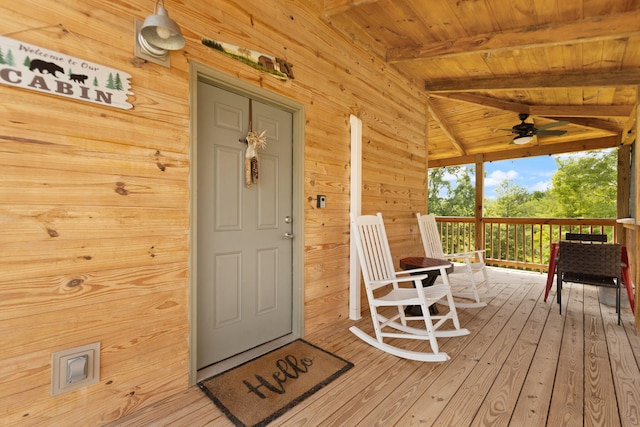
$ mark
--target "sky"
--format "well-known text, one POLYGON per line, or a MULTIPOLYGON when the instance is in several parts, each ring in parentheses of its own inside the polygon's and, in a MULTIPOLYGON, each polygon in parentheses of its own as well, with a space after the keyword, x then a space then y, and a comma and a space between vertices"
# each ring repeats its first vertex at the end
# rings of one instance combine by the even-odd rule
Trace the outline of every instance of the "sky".
MULTIPOLYGON (((530 193, 537 190, 542 191, 548 190, 551 186, 551 179, 553 175, 557 170, 556 158, 578 157, 586 153, 583 152, 574 152, 574 153, 555 155, 550 155, 485 163, 485 198, 489 198, 493 199, 497 198, 495 190, 504 179, 511 179, 515 184, 527 189, 530 193)), ((607 149, 602 152, 611 151, 607 149)))
MULTIPOLYGON (((508 179, 516 185, 523 187, 530 193, 534 191, 544 191, 551 188, 551 179, 553 175, 557 170, 556 158, 563 158, 580 156, 585 153, 579 152, 559 155, 550 155, 491 162, 484 163, 485 175, 485 198, 490 199, 496 199, 497 196, 495 191, 504 180, 508 179)), ((445 176, 444 179, 451 181, 455 187, 455 176, 445 176)), ((472 184, 476 183, 474 174, 471 175, 472 184)))
POLYGON ((510 179, 517 185, 525 188, 530 192, 539 190, 544 191, 551 187, 551 177, 557 171, 556 156, 543 156, 492 162, 485 163, 485 198, 496 199, 495 188, 506 179, 510 179))

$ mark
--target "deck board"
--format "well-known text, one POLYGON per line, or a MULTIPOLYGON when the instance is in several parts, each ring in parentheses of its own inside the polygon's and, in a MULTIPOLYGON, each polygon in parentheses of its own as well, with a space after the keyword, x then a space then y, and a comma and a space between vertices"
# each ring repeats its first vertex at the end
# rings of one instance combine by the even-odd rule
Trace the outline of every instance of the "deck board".
POLYGON ((600 426, 609 423, 613 425, 621 425, 617 406, 614 386, 606 340, 598 298, 598 289, 587 285, 584 289, 584 340, 585 344, 584 359, 584 411, 585 417, 584 426, 600 426))
POLYGON ((563 286, 563 293, 568 300, 568 309, 564 312, 565 320, 565 325, 555 379, 548 419, 548 425, 583 426, 584 389, 583 384, 584 341, 583 324, 583 286, 572 284, 571 288, 563 286))
MULTIPOLYGON (((342 320, 304 338, 351 361, 355 367, 277 419, 272 425, 287 426, 353 425, 368 426, 447 425, 472 426, 640 425, 640 338, 628 305, 622 307, 623 325, 618 326, 615 308, 599 304, 597 288, 578 284, 566 284, 563 288, 563 309, 560 315, 553 293, 543 302, 546 275, 492 268, 491 277, 499 294, 482 309, 459 309, 460 322, 472 332, 467 336, 439 340, 440 348, 453 358, 446 363, 423 363, 405 360, 383 353, 359 340, 347 330, 355 322, 342 320)), ((109 426, 229 426, 233 425, 196 386, 186 391, 128 416, 109 426)), ((371 333, 371 320, 366 316, 354 324, 371 333)), ((409 349, 427 345, 423 342, 411 341, 405 344, 409 349)))
MULTIPOLYGON (((499 372, 470 425, 475 426, 504 426, 508 425, 534 357, 541 336, 544 330, 544 326, 549 316, 551 304, 540 304, 540 300, 544 297, 540 291, 535 305, 511 352, 500 368, 499 372)), ((538 291, 536 287, 532 287, 534 294, 538 291)), ((522 312, 522 316, 526 317, 526 312, 522 312)))

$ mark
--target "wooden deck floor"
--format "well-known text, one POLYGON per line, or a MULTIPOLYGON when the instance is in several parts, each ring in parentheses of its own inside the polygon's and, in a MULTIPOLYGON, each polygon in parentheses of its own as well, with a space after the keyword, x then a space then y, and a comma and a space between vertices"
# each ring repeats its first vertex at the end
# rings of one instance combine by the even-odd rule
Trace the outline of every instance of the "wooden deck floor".
MULTIPOLYGON (((354 368, 280 417, 271 425, 286 426, 410 426, 558 426, 563 425, 640 426, 640 335, 636 330, 629 305, 623 293, 623 325, 618 326, 614 308, 599 304, 597 287, 569 284, 563 291, 563 315, 559 314, 553 295, 543 303, 545 275, 496 269, 491 271, 491 277, 499 294, 483 309, 458 309, 462 324, 472 332, 469 336, 439 340, 442 349, 452 357, 446 363, 423 363, 404 360, 383 353, 362 342, 347 330, 354 323, 346 320, 304 338, 353 362, 354 368)), ((233 425, 196 386, 184 392, 113 424, 119 426, 229 426, 233 425)), ((356 322, 364 329, 371 330, 369 317, 356 322)))

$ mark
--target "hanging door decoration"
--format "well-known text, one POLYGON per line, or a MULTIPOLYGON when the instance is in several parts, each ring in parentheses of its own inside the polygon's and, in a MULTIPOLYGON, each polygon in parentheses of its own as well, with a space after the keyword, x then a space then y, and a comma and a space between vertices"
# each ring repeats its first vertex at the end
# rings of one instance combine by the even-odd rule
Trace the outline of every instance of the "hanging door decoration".
POLYGON ((266 131, 258 132, 254 132, 252 128, 252 100, 249 98, 249 131, 243 142, 247 144, 247 147, 245 155, 245 183, 247 188, 251 187, 252 183, 258 183, 259 176, 258 161, 258 149, 265 149, 267 144, 266 131))
POLYGON ((245 139, 247 144, 247 148, 245 156, 245 182, 247 187, 251 187, 252 183, 258 183, 259 174, 258 167, 258 155, 257 150, 266 148, 266 137, 265 135, 266 131, 262 131, 261 133, 250 131, 245 139))

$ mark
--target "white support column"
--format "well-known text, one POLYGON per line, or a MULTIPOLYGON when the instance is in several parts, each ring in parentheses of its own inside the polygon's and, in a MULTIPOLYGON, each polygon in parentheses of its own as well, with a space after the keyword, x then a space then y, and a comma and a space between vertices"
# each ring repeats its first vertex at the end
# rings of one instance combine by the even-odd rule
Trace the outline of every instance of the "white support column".
MULTIPOLYGON (((361 215, 362 171, 362 120, 352 115, 350 116, 351 132, 351 160, 350 193, 350 212, 355 216, 361 215)), ((349 318, 352 320, 357 320, 361 318, 360 268, 357 257, 355 242, 350 238, 350 285, 349 318)))

